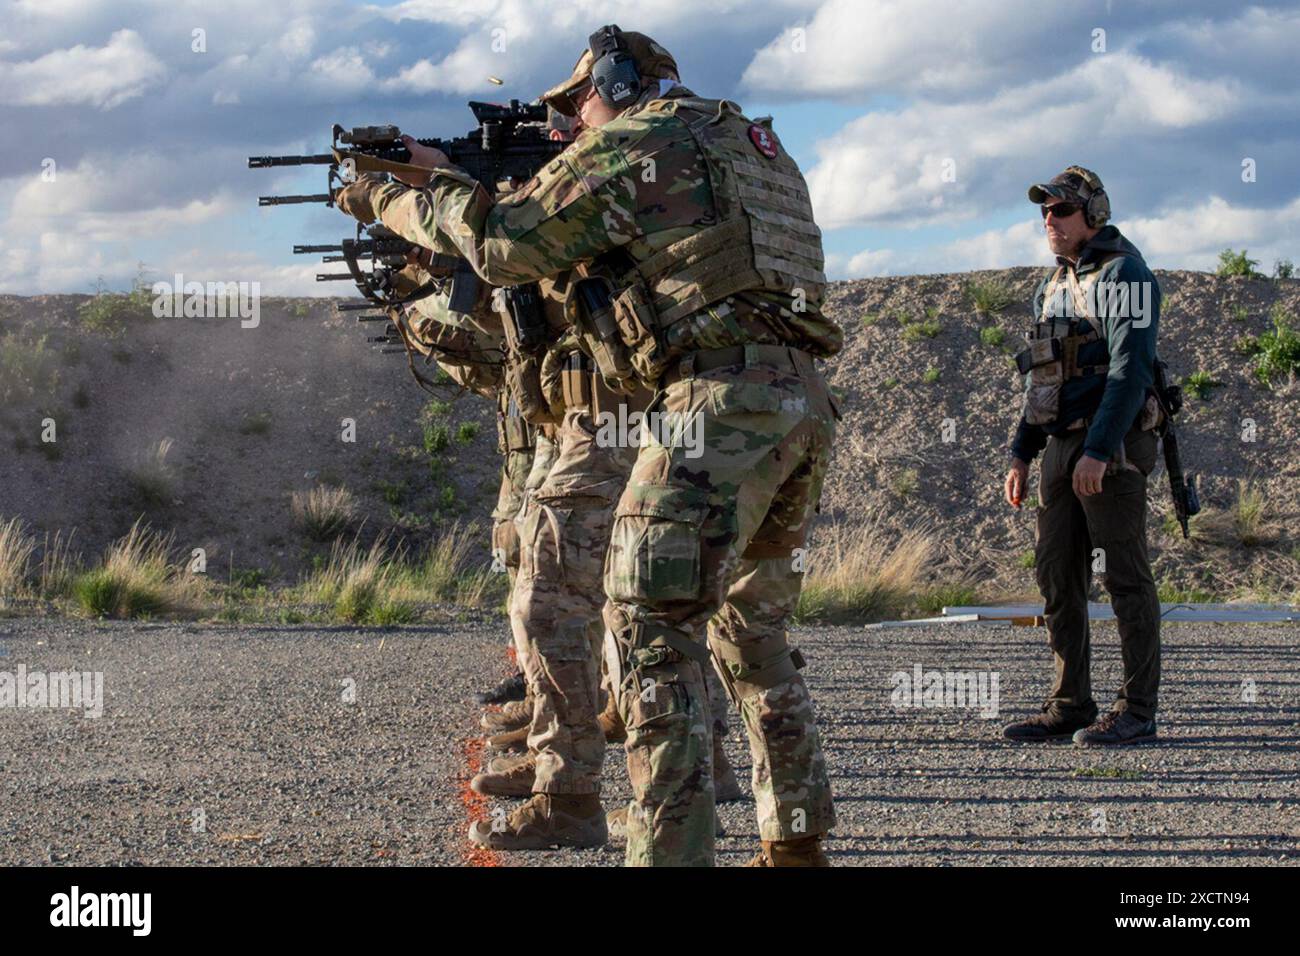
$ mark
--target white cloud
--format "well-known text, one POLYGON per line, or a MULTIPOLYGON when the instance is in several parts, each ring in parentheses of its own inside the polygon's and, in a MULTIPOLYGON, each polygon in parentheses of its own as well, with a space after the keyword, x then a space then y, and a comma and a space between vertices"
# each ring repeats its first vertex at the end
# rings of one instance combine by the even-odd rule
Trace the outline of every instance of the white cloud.
POLYGON ((124 29, 114 32, 105 46, 96 48, 79 44, 68 49, 55 50, 34 60, 14 63, 0 63, 0 103, 27 106, 42 106, 89 103, 101 109, 111 109, 157 85, 166 75, 166 67, 145 46, 140 36, 132 30, 124 29))
POLYGON ((806 173, 817 216, 824 228, 891 221, 910 225, 968 219, 1004 205, 1022 194, 1031 173, 1027 159, 1064 155, 1084 157, 1123 149, 1127 140, 1156 138, 1159 127, 1180 128, 1209 123, 1228 115, 1240 95, 1236 82, 1192 80, 1167 65, 1157 65, 1132 54, 1117 53, 1089 60, 1065 74, 1009 89, 976 104, 923 100, 896 112, 870 112, 817 144, 818 162, 806 173), (1132 91, 1117 97, 1116 89, 1132 91))
POLYGON ((1150 264, 1167 268, 1213 269, 1217 264, 1218 254, 1227 247, 1248 249, 1251 258, 1259 259, 1266 271, 1278 257, 1296 259, 1300 241, 1300 197, 1277 209, 1247 207, 1233 204, 1219 196, 1210 196, 1201 204, 1146 217, 1135 218, 1121 225, 1125 232, 1143 251, 1150 264))
POLYGON ((314 77, 334 88, 358 90, 373 83, 375 78, 367 62, 366 58, 356 46, 348 46, 339 48, 313 61, 310 67, 314 77))

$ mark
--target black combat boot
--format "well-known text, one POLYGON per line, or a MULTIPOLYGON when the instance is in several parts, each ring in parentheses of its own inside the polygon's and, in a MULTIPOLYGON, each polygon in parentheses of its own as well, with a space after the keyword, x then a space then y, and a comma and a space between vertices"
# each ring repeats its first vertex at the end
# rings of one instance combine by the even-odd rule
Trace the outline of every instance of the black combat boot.
POLYGON ((524 676, 521 672, 517 672, 491 689, 477 694, 476 698, 479 704, 500 704, 523 699, 526 693, 526 685, 524 676))

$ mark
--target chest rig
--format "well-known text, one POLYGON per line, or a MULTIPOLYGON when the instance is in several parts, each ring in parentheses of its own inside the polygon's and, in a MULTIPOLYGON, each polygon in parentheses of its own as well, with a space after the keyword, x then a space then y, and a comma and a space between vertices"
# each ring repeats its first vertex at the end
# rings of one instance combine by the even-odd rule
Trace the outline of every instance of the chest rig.
POLYGON ((606 380, 656 382, 672 362, 691 351, 701 323, 711 321, 706 308, 742 291, 761 290, 795 295, 798 289, 809 308, 819 308, 825 283, 821 231, 814 221, 807 185, 795 162, 788 156, 770 128, 770 120, 755 122, 744 117, 734 102, 681 95, 650 101, 645 110, 669 113, 682 120, 703 161, 711 189, 715 222, 611 277, 609 312, 598 324, 592 311, 591 332, 608 346, 592 350, 606 380))
POLYGON ((1103 270, 1100 265, 1081 281, 1074 269, 1061 264, 1046 285, 1040 319, 1026 339, 1026 346, 1015 357, 1019 371, 1027 376, 1024 404, 1025 421, 1033 426, 1055 423, 1059 417, 1061 388, 1069 379, 1106 374, 1110 363, 1080 365, 1077 358, 1081 346, 1103 339, 1103 328, 1093 308, 1095 286, 1103 270), (1049 308, 1053 308, 1064 288, 1070 297, 1072 315, 1061 317, 1047 315, 1049 308))

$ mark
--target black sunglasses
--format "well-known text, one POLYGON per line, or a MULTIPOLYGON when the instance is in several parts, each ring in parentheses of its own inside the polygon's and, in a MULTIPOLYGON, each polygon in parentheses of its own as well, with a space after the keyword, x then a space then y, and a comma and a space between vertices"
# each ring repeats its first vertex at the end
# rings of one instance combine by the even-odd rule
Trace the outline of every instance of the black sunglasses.
POLYGON ((1072 216, 1080 211, 1084 208, 1083 204, 1067 202, 1062 202, 1048 206, 1044 205, 1040 206, 1041 215, 1044 220, 1048 217, 1049 212, 1058 219, 1072 216))
POLYGON ((592 87, 591 79, 585 79, 561 94, 555 98, 560 101, 560 105, 567 106, 568 110, 560 110, 571 116, 579 115, 581 105, 587 97, 592 87))

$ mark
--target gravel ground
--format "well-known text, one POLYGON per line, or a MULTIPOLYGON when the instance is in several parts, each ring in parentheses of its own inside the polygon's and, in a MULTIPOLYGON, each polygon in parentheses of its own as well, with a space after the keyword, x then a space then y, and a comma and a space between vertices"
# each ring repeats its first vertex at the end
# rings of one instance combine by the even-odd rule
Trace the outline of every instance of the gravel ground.
MULTIPOLYGON (((506 672, 503 621, 396 629, 93 623, 35 619, 0 621, 0 671, 85 669, 104 673, 104 716, 91 720, 72 710, 0 710, 0 864, 388 864, 617 865, 621 850, 467 856, 465 786, 477 713, 470 692, 506 672)), ((1295 626, 1171 624, 1167 626, 1160 742, 1116 751, 1008 744, 998 737, 1002 722, 1033 709, 1051 673, 1042 629, 890 630, 830 627, 800 631, 836 794, 839 824, 830 850, 837 864, 1257 864, 1297 862, 1300 833, 1300 650, 1295 626), (1001 713, 991 720, 970 709, 900 709, 891 704, 891 674, 922 668, 997 673, 1001 713), (1242 701, 1247 680, 1254 682, 1255 702, 1242 701)), ((730 835, 719 840, 719 864, 742 863, 756 846, 751 802, 721 808, 730 835)), ((1114 626, 1101 625, 1095 636, 1095 687, 1102 702, 1116 687, 1118 656, 1114 626)), ((621 754, 611 747, 606 774, 609 807, 628 794, 621 754)), ((746 778, 749 758, 734 729, 728 748, 746 778)))

